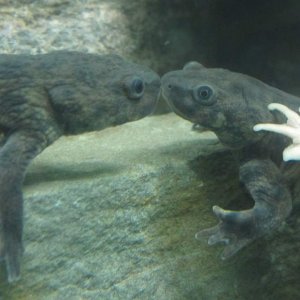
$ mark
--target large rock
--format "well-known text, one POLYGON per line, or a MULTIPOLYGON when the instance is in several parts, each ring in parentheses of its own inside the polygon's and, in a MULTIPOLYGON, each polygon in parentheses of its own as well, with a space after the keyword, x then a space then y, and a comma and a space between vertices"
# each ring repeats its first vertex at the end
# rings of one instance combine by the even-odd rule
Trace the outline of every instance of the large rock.
MULTIPOLYGON (((258 241, 228 262, 223 262, 217 257, 223 247, 210 247, 195 240, 193 235, 201 228, 205 228, 216 222, 211 212, 211 205, 216 204, 223 206, 247 201, 247 197, 239 187, 236 166, 231 154, 220 152, 222 148, 213 134, 208 132, 200 133, 191 130, 191 124, 170 113, 164 116, 155 116, 121 126, 78 136, 63 137, 36 158, 29 169, 24 187, 25 197, 25 253, 22 265, 22 279, 15 285, 6 285, 2 264, 1 289, 3 299, 155 299, 166 300, 203 299, 207 300, 224 299, 254 299, 252 289, 256 289, 255 299, 280 299, 268 298, 269 292, 282 295, 274 287, 270 273, 280 275, 282 271, 288 274, 288 264, 276 272, 270 258, 278 262, 283 248, 277 253, 267 248, 265 240, 258 241)), ((267 242, 276 245, 287 245, 289 250, 292 246, 278 234, 279 238, 267 242)), ((284 299, 291 294, 285 291, 284 299)))

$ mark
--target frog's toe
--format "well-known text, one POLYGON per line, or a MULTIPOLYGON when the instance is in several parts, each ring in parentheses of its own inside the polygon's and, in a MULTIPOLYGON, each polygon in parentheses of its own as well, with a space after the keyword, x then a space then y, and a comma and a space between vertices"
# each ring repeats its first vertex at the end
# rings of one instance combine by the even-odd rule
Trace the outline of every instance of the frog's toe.
POLYGON ((217 225, 215 226, 210 228, 204 229, 196 233, 195 237, 197 240, 204 241, 208 243, 208 245, 213 245, 219 243, 223 243, 227 244, 229 241, 229 240, 220 229, 219 225, 217 225))
MULTIPOLYGON (((200 231, 195 234, 195 238, 198 240, 207 242, 209 238, 218 234, 218 230, 219 226, 218 225, 213 227, 205 229, 204 229, 200 231)), ((209 242, 208 243, 211 245, 209 242)))
POLYGON ((8 253, 5 255, 5 259, 7 274, 7 279, 9 283, 12 283, 18 281, 20 278, 20 262, 22 254, 20 249, 19 248, 16 252, 18 253, 8 253))
POLYGON ((4 258, 6 267, 8 282, 11 283, 18 281, 20 278, 20 264, 21 260, 24 250, 21 241, 17 240, 11 235, 7 235, 5 241, 5 247, 4 258))
POLYGON ((221 259, 224 260, 228 259, 229 258, 235 254, 241 249, 251 242, 251 239, 245 239, 241 238, 243 239, 233 239, 228 242, 228 245, 226 245, 221 255, 221 259))

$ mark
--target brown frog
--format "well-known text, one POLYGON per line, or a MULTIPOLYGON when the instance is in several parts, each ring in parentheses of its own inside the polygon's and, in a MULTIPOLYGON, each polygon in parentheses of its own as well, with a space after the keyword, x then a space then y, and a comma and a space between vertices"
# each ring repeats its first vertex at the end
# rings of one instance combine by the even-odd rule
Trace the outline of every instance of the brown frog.
POLYGON ((276 111, 268 111, 267 106, 273 102, 282 103, 295 110, 299 107, 300 98, 281 91, 249 76, 217 68, 207 68, 196 62, 189 62, 183 69, 170 72, 162 76, 162 94, 175 112, 182 117, 190 121, 214 132, 218 137, 221 143, 233 150, 240 165, 239 171, 240 180, 255 202, 254 207, 241 211, 225 210, 217 206, 213 206, 213 211, 219 220, 218 224, 211 228, 205 229, 196 234, 196 238, 208 240, 208 244, 224 243, 225 247, 221 258, 226 259, 254 240, 272 231, 280 225, 290 213, 292 205, 291 193, 293 186, 293 175, 293 168, 299 169, 299 165, 282 163, 282 152, 289 143, 288 138, 271 133, 265 132, 260 133, 254 132, 253 127, 258 123, 281 124, 284 120, 284 116, 276 111))
POLYGON ((5 261, 9 283, 15 281, 20 277, 20 261, 23 250, 22 242, 23 214, 22 184, 27 166, 33 158, 62 135, 77 134, 89 131, 99 130, 112 126, 139 119, 147 115, 153 111, 158 97, 160 86, 160 78, 156 73, 146 67, 129 62, 116 55, 101 55, 62 51, 41 55, 0 55, 0 127, 3 134, 2 146, 0 152, 0 217, 1 223, 0 246, 0 255, 5 261))

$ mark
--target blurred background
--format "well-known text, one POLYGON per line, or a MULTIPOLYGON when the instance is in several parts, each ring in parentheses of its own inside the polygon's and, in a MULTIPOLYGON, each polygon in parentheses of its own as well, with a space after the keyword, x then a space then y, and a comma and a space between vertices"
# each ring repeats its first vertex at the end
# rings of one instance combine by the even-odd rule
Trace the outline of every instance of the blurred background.
POLYGON ((300 94, 299 80, 300 76, 300 39, 300 2, 296 0, 249 1, 243 0, 135 0, 128 1, 118 0, 17 0, 0 0, 0 53, 43 53, 63 49, 100 53, 115 52, 135 61, 146 64, 162 74, 170 70, 181 68, 187 61, 196 60, 209 67, 222 67, 251 75, 291 93, 300 94))

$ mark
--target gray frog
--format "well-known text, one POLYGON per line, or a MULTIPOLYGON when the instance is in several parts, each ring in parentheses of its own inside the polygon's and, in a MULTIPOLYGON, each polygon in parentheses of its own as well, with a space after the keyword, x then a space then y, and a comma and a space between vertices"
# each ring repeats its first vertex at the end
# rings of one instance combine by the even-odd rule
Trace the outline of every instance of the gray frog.
POLYGON ((146 67, 125 61, 121 57, 114 55, 105 55, 87 54, 75 52, 54 52, 49 54, 32 56, 28 55, 0 55, 0 125, 3 137, 2 147, 0 151, 0 217, 1 223, 0 246, 0 255, 5 261, 9 283, 15 281, 20 277, 20 261, 23 250, 22 242, 23 214, 22 184, 27 166, 33 158, 62 135, 77 134, 84 132, 103 129, 112 126, 139 119, 147 115, 153 111, 157 100, 160 88, 160 79, 158 75, 146 67))
POLYGON ((282 162, 281 155, 282 151, 288 144, 288 138, 271 133, 255 133, 252 127, 258 123, 283 123, 284 118, 280 113, 268 111, 267 106, 272 102, 280 102, 295 110, 299 107, 300 99, 268 85, 252 77, 222 69, 206 68, 196 62, 189 62, 183 69, 170 72, 162 76, 162 94, 174 111, 180 116, 214 132, 218 137, 221 143, 235 150, 240 166, 239 172, 241 181, 255 202, 253 208, 241 211, 225 210, 217 206, 213 206, 213 211, 219 220, 218 224, 211 228, 205 229, 196 234, 196 238, 208 240, 208 244, 224 243, 225 247, 221 256, 223 260, 228 258, 255 239, 267 233, 271 232, 283 222, 290 213, 292 205, 291 189, 293 182, 292 176, 284 176, 293 174, 293 168, 298 167, 294 164, 287 165, 282 162))

